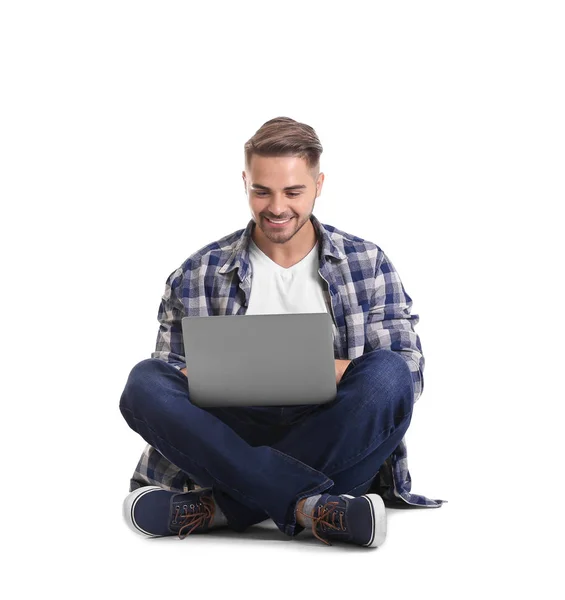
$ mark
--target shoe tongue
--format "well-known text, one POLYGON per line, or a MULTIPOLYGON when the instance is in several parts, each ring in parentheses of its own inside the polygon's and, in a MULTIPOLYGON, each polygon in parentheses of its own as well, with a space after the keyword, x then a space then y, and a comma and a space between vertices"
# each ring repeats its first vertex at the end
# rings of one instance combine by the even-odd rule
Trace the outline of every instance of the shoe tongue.
MULTIPOLYGON (((328 504, 326 508, 327 510, 325 520, 333 525, 341 524, 339 512, 343 511, 343 523, 347 531, 348 527, 347 522, 347 517, 344 509, 347 507, 347 499, 342 496, 338 496, 327 494, 323 494, 319 500, 316 506, 321 507, 325 505, 329 502, 333 504, 328 504)), ((327 531, 328 534, 333 532, 327 531)))
POLYGON ((342 510, 347 506, 346 499, 341 496, 337 496, 328 494, 323 494, 317 503, 317 507, 322 507, 326 505, 326 510, 330 513, 334 512, 334 517, 330 514, 327 518, 331 519, 335 518, 335 510, 342 509, 342 510))
POLYGON ((344 506, 346 502, 344 498, 342 496, 338 496, 329 494, 323 494, 318 502, 319 503, 325 504, 329 502, 333 503, 337 502, 338 503, 333 505, 337 506, 344 506))
POLYGON ((176 525, 173 521, 177 515, 179 517, 182 515, 193 512, 193 509, 196 508, 196 504, 200 503, 203 496, 211 495, 211 489, 205 488, 196 490, 171 495, 169 515, 169 528, 171 531, 176 533, 182 525, 182 520, 177 520, 176 525), (188 506, 186 512, 184 506, 188 506))

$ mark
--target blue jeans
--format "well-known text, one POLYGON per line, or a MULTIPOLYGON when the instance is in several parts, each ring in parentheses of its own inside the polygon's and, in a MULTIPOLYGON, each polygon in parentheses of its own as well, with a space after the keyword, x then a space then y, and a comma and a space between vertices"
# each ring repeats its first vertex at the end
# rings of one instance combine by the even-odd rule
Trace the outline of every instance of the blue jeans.
POLYGON ((230 528, 239 532, 270 517, 282 532, 294 537, 304 529, 296 520, 294 511, 298 500, 320 493, 361 495, 368 490, 380 467, 401 441, 411 421, 414 395, 412 377, 408 366, 398 353, 384 349, 378 349, 351 360, 338 385, 336 399, 326 404, 258 407, 198 407, 190 401, 189 380, 173 366, 160 359, 146 359, 134 365, 120 399, 120 411, 130 428, 202 487, 212 487, 216 502, 226 517, 230 528))

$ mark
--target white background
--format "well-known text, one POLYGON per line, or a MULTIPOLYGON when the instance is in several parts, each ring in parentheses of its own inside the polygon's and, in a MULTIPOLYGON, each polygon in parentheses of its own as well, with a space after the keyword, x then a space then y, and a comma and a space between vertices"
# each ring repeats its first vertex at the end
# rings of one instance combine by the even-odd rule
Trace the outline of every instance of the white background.
POLYGON ((3 585, 12 585, 11 599, 54 592, 61 598, 140 597, 242 592, 248 597, 428 597, 432 598, 562 597, 563 483, 563 376, 562 213, 565 157, 564 12, 561 2, 248 2, 5 2, 0 9, 0 170, 2 268, 3 538, 10 554, 3 585), (145 442, 125 424, 117 405, 130 368, 154 351, 158 306, 167 276, 198 248, 247 225, 250 213, 241 178, 244 144, 267 119, 286 115, 315 127, 325 149, 320 164, 327 177, 314 213, 323 222, 377 243, 393 261, 411 298, 426 359, 425 392, 417 404, 407 439, 413 492, 450 501, 439 509, 390 510, 387 544, 374 551, 352 546, 327 546, 309 537, 287 538, 274 527, 256 526, 241 535, 223 531, 204 536, 147 540, 133 534, 122 521, 121 504, 145 442))

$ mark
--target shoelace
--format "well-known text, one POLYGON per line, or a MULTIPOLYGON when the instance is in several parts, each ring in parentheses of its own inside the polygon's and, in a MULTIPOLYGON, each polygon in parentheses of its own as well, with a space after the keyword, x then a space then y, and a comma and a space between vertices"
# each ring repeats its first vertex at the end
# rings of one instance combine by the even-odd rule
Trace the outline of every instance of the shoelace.
MULTIPOLYGON (((177 521, 183 522, 183 524, 179 531, 178 536, 182 540, 193 531, 204 524, 212 522, 215 512, 215 501, 210 496, 202 496, 200 502, 196 503, 197 507, 202 507, 202 510, 191 512, 188 511, 188 505, 183 505, 185 512, 179 515, 180 507, 176 507, 176 512, 173 521, 176 525, 177 521), (190 530, 183 535, 183 531, 191 526, 190 530)), ((195 505, 191 503, 190 507, 194 507, 195 505)))
MULTIPOLYGON (((327 545, 332 545, 329 541, 320 536, 316 531, 318 524, 323 523, 331 529, 345 531, 345 527, 343 521, 343 514, 338 507, 339 501, 330 501, 317 508, 317 515, 312 515, 312 531, 315 537, 327 545), (337 523, 337 518, 339 514, 339 523, 337 523)), ((300 513, 305 516, 310 516, 299 510, 300 513)))

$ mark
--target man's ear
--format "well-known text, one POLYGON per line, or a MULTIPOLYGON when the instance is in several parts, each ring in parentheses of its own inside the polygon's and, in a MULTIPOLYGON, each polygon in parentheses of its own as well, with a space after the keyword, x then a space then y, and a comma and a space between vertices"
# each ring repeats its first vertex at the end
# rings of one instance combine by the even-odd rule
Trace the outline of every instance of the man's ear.
POLYGON ((320 173, 318 177, 317 183, 316 186, 317 193, 317 197, 321 194, 322 188, 324 181, 325 177, 324 173, 320 173))

